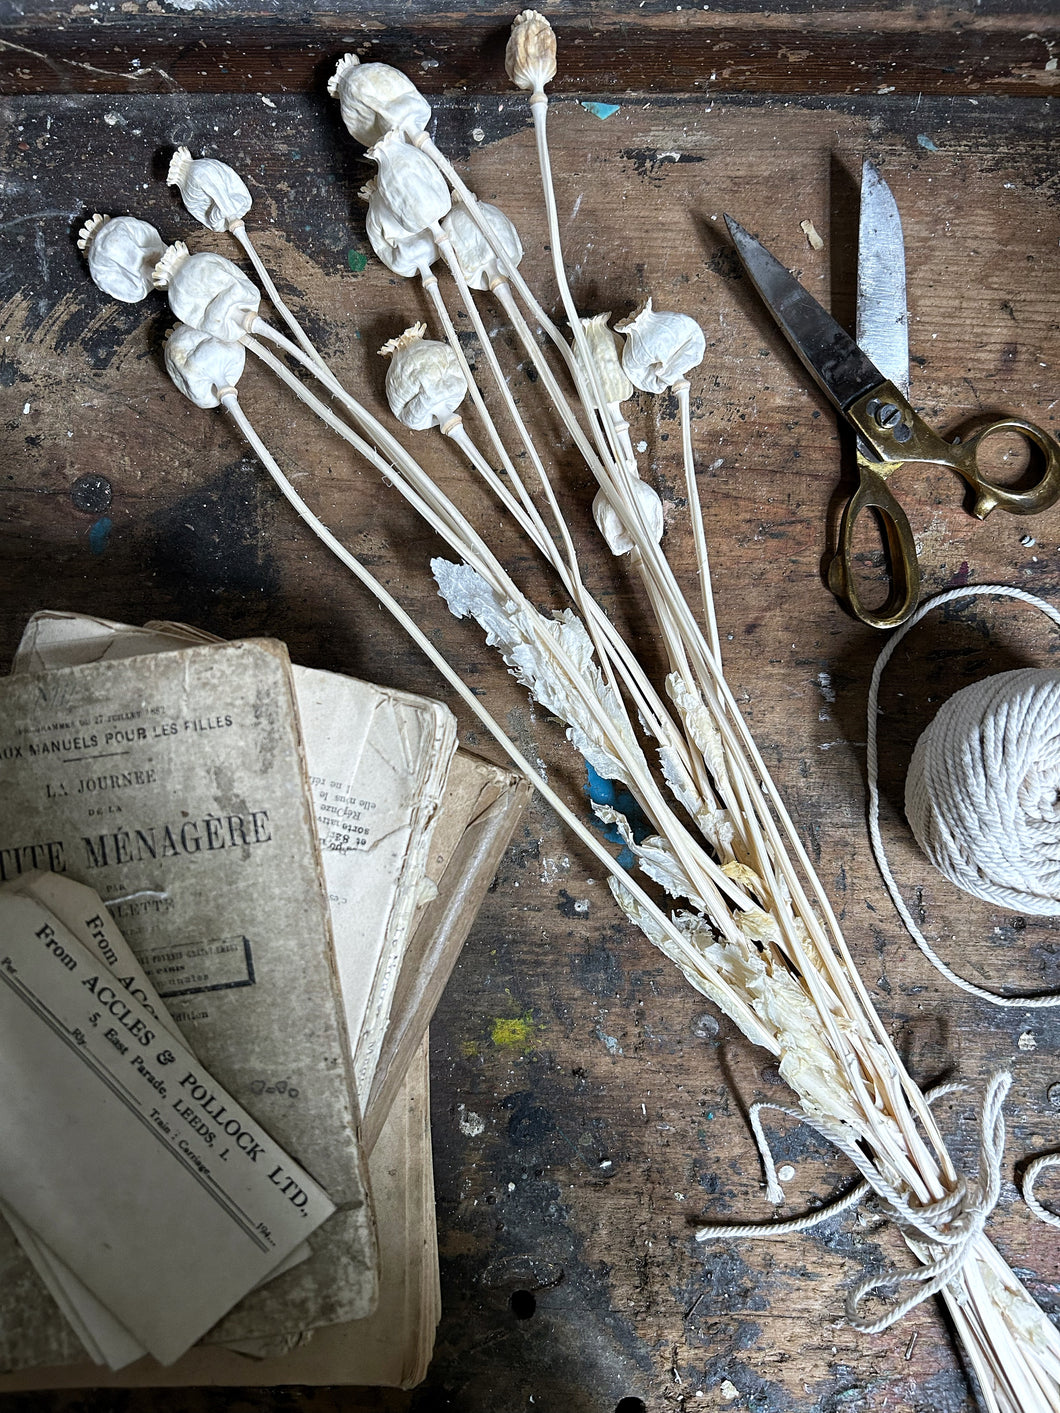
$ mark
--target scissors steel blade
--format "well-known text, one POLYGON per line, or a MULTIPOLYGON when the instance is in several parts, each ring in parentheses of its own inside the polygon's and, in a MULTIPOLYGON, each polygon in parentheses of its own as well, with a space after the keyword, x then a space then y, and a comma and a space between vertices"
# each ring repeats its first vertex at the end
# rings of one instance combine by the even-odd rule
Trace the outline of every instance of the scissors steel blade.
POLYGON ((910 391, 910 380, 904 246, 900 218, 895 200, 887 184, 867 160, 863 166, 861 193, 858 253, 856 343, 891 382, 908 398, 910 391))
POLYGON ((727 214, 725 218, 733 242, 753 283, 807 369, 842 413, 863 396, 886 381, 884 375, 846 332, 794 278, 782 264, 727 214))

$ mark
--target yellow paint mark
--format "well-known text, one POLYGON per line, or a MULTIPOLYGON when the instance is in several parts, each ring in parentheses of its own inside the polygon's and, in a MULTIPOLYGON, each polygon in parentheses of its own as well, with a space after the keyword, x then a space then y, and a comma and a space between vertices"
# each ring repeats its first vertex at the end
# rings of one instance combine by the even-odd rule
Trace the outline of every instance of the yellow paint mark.
POLYGON ((523 1017, 499 1017, 493 1022, 491 1037, 495 1046, 502 1047, 525 1049, 532 1045, 535 1028, 532 1012, 527 1012, 523 1017))
POLYGON ((467 1040, 461 1043, 461 1049, 462 1053, 465 1058, 474 1058, 478 1056, 479 1052, 479 1047, 477 1042, 473 1040, 467 1040))

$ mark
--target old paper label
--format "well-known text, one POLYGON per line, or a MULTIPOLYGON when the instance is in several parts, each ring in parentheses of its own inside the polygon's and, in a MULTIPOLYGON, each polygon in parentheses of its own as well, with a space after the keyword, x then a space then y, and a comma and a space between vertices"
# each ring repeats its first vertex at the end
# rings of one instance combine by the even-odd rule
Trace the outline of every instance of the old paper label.
POLYGON ((0 1193, 18 1215, 161 1363, 173 1362, 335 1210, 329 1198, 174 1036, 37 901, 6 891, 0 893, 0 1039, 6 1081, 0 1101, 5 1142, 0 1147, 0 1193))

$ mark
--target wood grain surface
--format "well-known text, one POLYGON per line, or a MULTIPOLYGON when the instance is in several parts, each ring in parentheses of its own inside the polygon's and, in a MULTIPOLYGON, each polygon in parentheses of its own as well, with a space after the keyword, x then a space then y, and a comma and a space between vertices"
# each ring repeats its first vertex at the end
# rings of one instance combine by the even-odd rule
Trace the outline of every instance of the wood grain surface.
MULTIPOLYGON (((647 295, 702 322, 708 353, 694 383, 694 437, 728 677, 841 916, 864 979, 917 1080, 956 1077, 970 1088, 940 1106, 956 1158, 975 1169, 974 1103, 995 1068, 1013 1070, 1003 1196, 989 1231, 1048 1311, 1059 1310, 1055 1234, 1032 1220, 1012 1184, 1021 1160, 1060 1142, 1058 1022, 1050 1013, 1000 1012, 948 988, 907 940, 873 867, 864 824, 865 694, 882 636, 845 616, 820 580, 830 516, 852 473, 834 419, 741 278, 722 232, 724 210, 763 238, 844 321, 852 317, 858 171, 865 155, 879 163, 904 214, 916 406, 944 432, 981 412, 1015 410, 1055 430, 1060 406, 1060 214, 1053 99, 893 94, 862 96, 656 95, 623 101, 606 121, 567 97, 550 116, 563 243, 579 308, 626 315, 647 295), (825 240, 815 252, 799 225, 808 219, 825 240)), ((929 1302, 882 1336, 860 1336, 842 1323, 844 1292, 864 1273, 909 1265, 900 1237, 867 1206, 795 1239, 696 1245, 701 1221, 770 1217, 745 1113, 754 1100, 790 1098, 773 1068, 619 917, 593 859, 535 802, 484 907, 432 1029, 433 1116, 444 1312, 432 1371, 419 1391, 296 1390, 7 1396, 10 1413, 264 1409, 596 1413, 734 1408, 766 1413, 973 1409, 976 1400, 939 1308, 929 1302)), ((173 144, 224 157, 253 189, 252 230, 286 297, 351 386, 382 408, 380 344, 426 312, 421 295, 374 262, 355 195, 369 171, 323 97, 268 94, 23 95, 3 102, 0 241, 1 657, 8 660, 27 614, 45 605, 128 619, 175 616, 221 634, 276 634, 302 662, 444 697, 445 687, 384 615, 291 515, 221 413, 196 410, 168 385, 159 356, 168 319, 161 302, 117 306, 90 285, 73 237, 90 212, 136 212, 199 248, 231 249, 193 226, 161 180, 173 144)), ((1060 939, 1055 922, 994 911, 951 889, 915 851, 900 813, 902 780, 915 737, 954 689, 1010 665, 1049 663, 1057 637, 1032 609, 984 599, 934 616, 901 646, 883 684, 881 730, 886 835, 896 873, 944 955, 976 980, 1060 986, 1060 939)), ((553 723, 531 706, 471 628, 448 617, 426 567, 442 548, 379 482, 251 367, 240 388, 250 416, 310 504, 429 630, 508 728, 588 819, 584 774, 553 723)), ((1055 601, 1060 587, 1060 507, 1033 519, 972 519, 950 474, 911 467, 890 483, 911 514, 928 592, 961 583, 1015 583, 1055 601)), ((554 307, 526 106, 484 91, 437 102, 437 137, 482 197, 502 203, 523 231, 529 280, 554 307)), ((495 341, 519 400, 549 446, 591 585, 653 667, 658 653, 641 600, 591 536, 590 488, 502 329, 495 341)), ((667 503, 667 552, 695 594, 675 406, 638 395, 628 410, 644 469, 667 503)), ((418 433, 414 449, 482 524, 543 606, 561 599, 440 441, 418 433)), ((793 1165, 789 1213, 849 1182, 844 1159, 779 1116, 769 1127, 778 1161, 793 1165)), ((496 752, 461 709, 461 741, 496 752)))
MULTIPOLYGON (((562 36, 563 63, 552 88, 559 92, 631 91, 664 93, 750 92, 806 94, 896 92, 1038 96, 1056 92, 1060 77, 1051 63, 1060 46, 1060 20, 1054 0, 957 0, 952 4, 911 6, 907 0, 853 0, 837 5, 788 0, 764 10, 736 0, 674 5, 671 0, 552 0, 543 7, 562 36)), ((303 92, 315 90, 333 51, 349 47, 363 58, 397 58, 435 91, 506 92, 503 55, 513 11, 495 0, 481 0, 462 8, 432 6, 420 0, 379 0, 369 9, 338 6, 329 0, 185 0, 89 0, 58 7, 53 0, 0 0, 0 92, 303 92)))

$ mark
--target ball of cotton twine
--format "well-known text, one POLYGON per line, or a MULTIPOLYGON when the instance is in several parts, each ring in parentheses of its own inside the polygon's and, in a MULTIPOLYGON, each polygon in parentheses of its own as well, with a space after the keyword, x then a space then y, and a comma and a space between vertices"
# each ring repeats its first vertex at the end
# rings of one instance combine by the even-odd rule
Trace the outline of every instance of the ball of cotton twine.
MULTIPOLYGON (((995 675, 960 691, 943 706, 916 744, 906 780, 906 812, 913 834, 928 859, 952 883, 980 899, 1022 913, 1043 916, 1060 915, 1060 671, 1029 668, 995 675)), ((921 932, 906 905, 889 866, 879 827, 877 708, 880 677, 899 641, 928 613, 953 600, 985 595, 1017 599, 1038 608, 1060 627, 1060 613, 1048 603, 1015 587, 990 585, 956 588, 928 600, 889 640, 876 663, 869 691, 867 731, 869 830, 876 861, 892 899, 909 932, 928 959, 951 982, 972 994, 1003 1007, 1048 1007, 1060 1004, 1060 994, 1002 995, 967 981, 947 966, 921 932)))
POLYGON ((930 862, 951 882, 979 899, 1022 913, 1052 917, 1060 908, 1060 671, 1027 668, 1001 673, 959 691, 946 702, 916 743, 905 785, 905 811, 914 836, 930 862))

